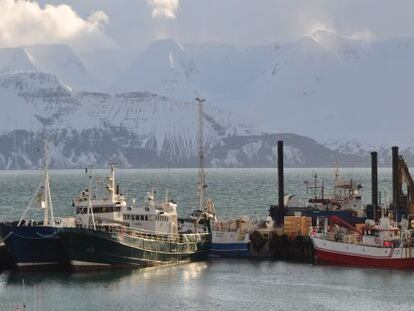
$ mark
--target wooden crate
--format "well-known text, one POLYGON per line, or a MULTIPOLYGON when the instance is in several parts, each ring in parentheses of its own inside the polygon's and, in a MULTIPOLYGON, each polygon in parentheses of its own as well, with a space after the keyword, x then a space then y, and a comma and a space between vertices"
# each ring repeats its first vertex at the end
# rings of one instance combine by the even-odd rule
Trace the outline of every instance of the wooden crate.
POLYGON ((305 236, 308 234, 311 226, 311 219, 310 217, 300 216, 285 216, 284 219, 284 231, 283 229, 284 234, 285 234, 289 236, 299 236, 297 235, 305 236))
POLYGON ((312 225, 312 221, 311 217, 307 217, 303 216, 301 220, 301 234, 304 236, 309 234, 310 229, 312 225))

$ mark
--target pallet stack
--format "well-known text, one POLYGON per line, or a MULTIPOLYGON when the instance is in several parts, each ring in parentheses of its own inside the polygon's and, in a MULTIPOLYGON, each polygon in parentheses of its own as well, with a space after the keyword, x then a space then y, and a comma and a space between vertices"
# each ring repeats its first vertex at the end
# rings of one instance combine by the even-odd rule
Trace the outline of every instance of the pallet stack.
POLYGON ((307 236, 309 233, 310 228, 312 224, 312 220, 311 217, 299 216, 285 216, 284 218, 284 222, 283 233, 287 235, 290 239, 294 239, 298 236, 307 236))

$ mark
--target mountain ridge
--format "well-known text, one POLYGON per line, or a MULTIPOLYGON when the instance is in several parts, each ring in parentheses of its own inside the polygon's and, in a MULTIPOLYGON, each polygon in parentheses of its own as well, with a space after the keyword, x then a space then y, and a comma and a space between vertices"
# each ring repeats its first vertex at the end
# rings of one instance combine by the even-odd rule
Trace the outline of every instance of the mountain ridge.
MULTIPOLYGON (((4 103, 0 120, 0 134, 6 136, 17 131, 26 131, 26 139, 31 141, 45 130, 68 141, 74 136, 86 135, 91 141, 107 134, 108 142, 126 139, 125 145, 137 144, 138 153, 149 154, 157 161, 164 161, 168 157, 185 166, 196 153, 196 112, 193 98, 200 96, 207 98, 206 127, 206 149, 214 155, 210 166, 266 166, 274 155, 268 136, 277 133, 294 133, 304 145, 286 149, 292 165, 321 165, 307 150, 312 148, 299 137, 315 137, 321 147, 317 149, 318 157, 327 161, 326 166, 332 165, 333 160, 320 153, 334 154, 344 162, 358 166, 365 161, 371 150, 379 150, 383 165, 388 165, 389 145, 399 145, 408 159, 414 152, 414 141, 404 125, 410 123, 413 108, 409 101, 410 82, 414 76, 414 38, 405 38, 371 42, 341 35, 329 30, 319 30, 294 42, 257 47, 238 48, 230 45, 217 43, 181 44, 175 40, 160 40, 136 57, 131 67, 116 77, 124 92, 107 92, 105 87, 73 86, 67 77, 71 75, 79 82, 89 75, 88 66, 67 47, 59 45, 43 45, 6 49, 0 49, 0 95, 4 103), (118 137, 122 132, 128 137, 118 137), (304 154, 312 160, 306 161, 304 154)), ((62 165, 70 167, 78 163, 69 156, 60 154, 62 165)), ((140 165, 126 151, 124 155, 130 165, 140 165)), ((81 152, 75 148, 74 153, 80 157, 81 152)))

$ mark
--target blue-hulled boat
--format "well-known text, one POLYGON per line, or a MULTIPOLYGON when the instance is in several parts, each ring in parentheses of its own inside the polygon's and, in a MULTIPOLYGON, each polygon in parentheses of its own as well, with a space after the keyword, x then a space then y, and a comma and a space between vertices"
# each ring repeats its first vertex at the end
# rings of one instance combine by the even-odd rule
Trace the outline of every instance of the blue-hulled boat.
POLYGON ((238 243, 227 242, 229 243, 222 242, 224 243, 212 243, 212 247, 210 251, 210 256, 213 257, 219 257, 240 258, 244 258, 251 257, 251 255, 249 249, 249 242, 243 242, 245 241, 238 243))
POLYGON ((7 249, 10 253, 13 259, 15 266, 19 268, 29 268, 65 265, 67 262, 67 257, 64 248, 56 234, 57 227, 62 225, 63 220, 59 218, 55 218, 53 214, 53 209, 50 191, 48 168, 47 147, 45 143, 45 154, 43 162, 43 177, 38 187, 19 221, 4 224, 2 232, 3 236, 3 240, 7 249), (28 220, 26 217, 29 211, 35 209, 39 209, 43 210, 43 221, 38 221, 28 220))
POLYGON ((269 241, 272 235, 273 227, 273 220, 269 217, 261 221, 256 221, 246 216, 239 217, 227 220, 217 220, 213 223, 212 230, 212 244, 210 253, 210 257, 243 258, 266 258, 271 257, 272 254, 269 241))
POLYGON ((6 247, 12 256, 15 266, 22 269, 27 268, 32 268, 50 266, 62 266, 68 263, 66 253, 59 239, 56 234, 57 228, 49 225, 45 226, 41 224, 15 224, 6 224, 5 237, 5 242, 6 247))

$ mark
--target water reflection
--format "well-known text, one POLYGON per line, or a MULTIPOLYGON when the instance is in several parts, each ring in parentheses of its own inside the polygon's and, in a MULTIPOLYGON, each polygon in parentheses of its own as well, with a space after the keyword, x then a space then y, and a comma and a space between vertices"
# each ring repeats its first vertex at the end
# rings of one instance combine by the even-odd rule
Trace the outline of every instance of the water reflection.
POLYGON ((26 285, 31 286, 35 284, 58 284, 61 286, 72 286, 72 283, 79 287, 85 287, 99 283, 100 284, 104 283, 108 285, 121 282, 123 278, 127 278, 131 275, 131 270, 104 270, 100 271, 86 271, 82 272, 60 271, 52 271, 48 272, 42 271, 14 271, 10 272, 7 281, 7 285, 20 285, 24 279, 26 285))
POLYGON ((219 260, 156 268, 125 270, 113 270, 82 273, 51 273, 17 272, 0 274, 0 301, 13 302, 21 301, 22 295, 22 279, 26 285, 26 299, 34 303, 34 287, 36 283, 38 297, 42 302, 43 310, 129 310, 146 309, 169 310, 173 309, 212 310, 256 309, 283 310, 361 310, 362 306, 381 311, 390 309, 409 310, 414 303, 413 289, 414 285, 414 272, 325 266, 317 266, 306 264, 266 261, 232 260, 219 260))

